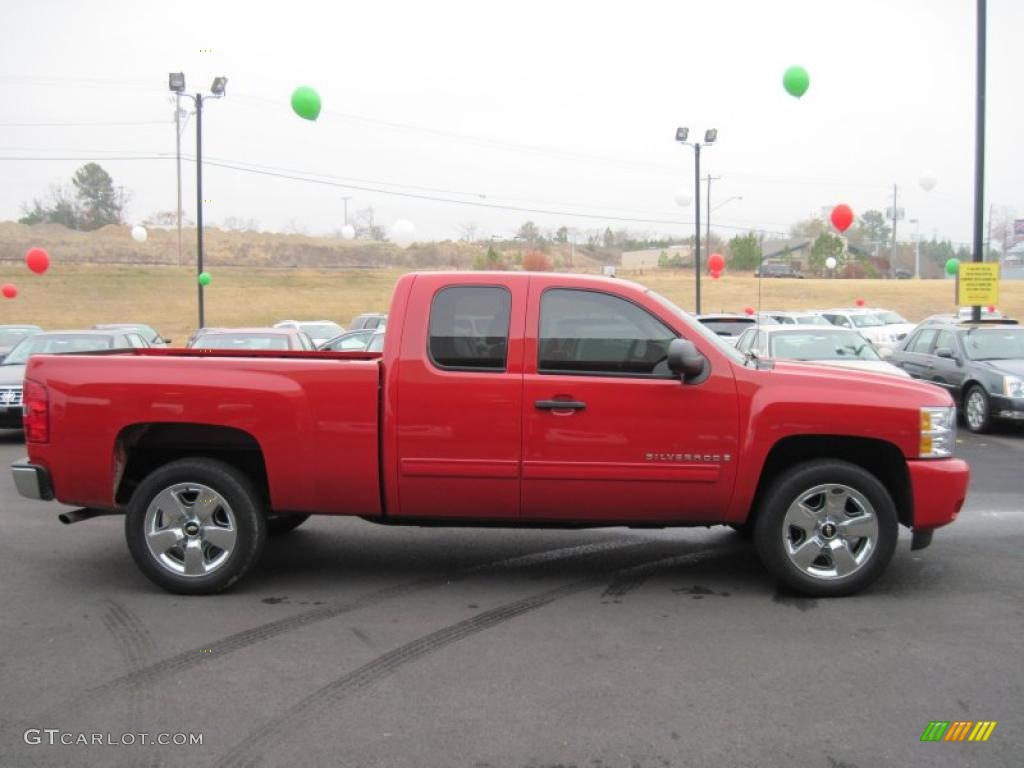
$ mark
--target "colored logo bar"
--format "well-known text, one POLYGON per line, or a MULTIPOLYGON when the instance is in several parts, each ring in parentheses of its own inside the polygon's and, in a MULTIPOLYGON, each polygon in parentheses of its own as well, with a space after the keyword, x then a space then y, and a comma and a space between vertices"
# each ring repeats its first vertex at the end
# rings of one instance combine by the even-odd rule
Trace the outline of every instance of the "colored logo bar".
POLYGON ((988 741, 998 721, 931 721, 921 735, 920 741, 925 742, 950 741, 963 742, 961 741, 982 742, 988 741))

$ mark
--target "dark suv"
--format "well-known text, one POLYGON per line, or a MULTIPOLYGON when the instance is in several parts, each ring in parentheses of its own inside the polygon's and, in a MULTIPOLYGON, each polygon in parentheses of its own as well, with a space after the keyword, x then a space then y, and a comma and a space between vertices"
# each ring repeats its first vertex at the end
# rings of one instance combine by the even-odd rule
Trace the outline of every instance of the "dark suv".
POLYGON ((988 430, 996 418, 1024 422, 1024 328, 1011 319, 997 319, 978 322, 966 322, 933 320, 919 325, 894 351, 888 361, 902 368, 913 377, 929 381, 946 389, 957 404, 969 430, 980 433, 988 430))
POLYGON ((755 277, 776 278, 794 278, 801 279, 805 276, 796 270, 790 265, 782 263, 764 263, 754 274, 755 277))

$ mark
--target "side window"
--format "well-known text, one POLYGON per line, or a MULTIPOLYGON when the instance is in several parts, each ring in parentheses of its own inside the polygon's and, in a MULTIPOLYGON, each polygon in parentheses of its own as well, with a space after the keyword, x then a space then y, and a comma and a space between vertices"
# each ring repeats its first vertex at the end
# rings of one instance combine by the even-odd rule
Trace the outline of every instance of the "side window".
POLYGON ((428 343, 430 358, 439 368, 460 370, 505 371, 506 364, 511 305, 511 295, 506 288, 485 286, 455 286, 443 289, 434 296, 431 308, 428 343))
POLYGON ((674 332, 642 308, 621 298, 597 292, 565 289, 552 289, 544 292, 541 302, 538 370, 542 373, 583 373, 639 375, 668 375, 667 358, 669 343, 677 337, 674 332))
POLYGON ((742 353, 746 353, 750 348, 754 337, 755 331, 751 330, 748 330, 743 332, 737 341, 736 350, 742 353))
POLYGON ((848 328, 852 327, 851 322, 846 317, 839 315, 824 315, 828 320, 835 325, 848 328))
POLYGON ((315 350, 315 345, 306 333, 300 332, 298 335, 300 342, 300 347, 305 350, 315 350))
POLYGON ((932 342, 938 333, 935 329, 924 329, 918 333, 912 343, 908 346, 907 350, 914 353, 927 354, 931 347, 932 342))
POLYGON ((940 331, 937 337, 935 345, 935 351, 941 348, 945 348, 951 351, 955 354, 957 349, 953 334, 948 331, 940 331))
POLYGON ((130 346, 134 348, 144 348, 149 346, 142 337, 137 334, 128 334, 127 339, 130 346))

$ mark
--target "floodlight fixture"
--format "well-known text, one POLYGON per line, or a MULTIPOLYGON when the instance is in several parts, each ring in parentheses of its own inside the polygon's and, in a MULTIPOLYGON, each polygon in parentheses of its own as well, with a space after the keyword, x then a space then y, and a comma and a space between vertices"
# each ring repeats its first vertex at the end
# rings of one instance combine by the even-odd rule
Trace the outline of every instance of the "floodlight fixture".
POLYGON ((704 142, 706 144, 711 144, 715 142, 717 138, 717 129, 709 129, 705 131, 704 142))
POLYGON ((685 142, 688 137, 688 127, 678 127, 676 130, 675 140, 679 142, 685 142))
POLYGON ((225 95, 225 93, 227 78, 222 76, 217 76, 214 80, 211 86, 211 93, 216 96, 220 97, 225 95))
POLYGON ((185 90, 185 78, 184 74, 179 72, 180 73, 169 73, 169 90, 176 93, 183 93, 185 90))

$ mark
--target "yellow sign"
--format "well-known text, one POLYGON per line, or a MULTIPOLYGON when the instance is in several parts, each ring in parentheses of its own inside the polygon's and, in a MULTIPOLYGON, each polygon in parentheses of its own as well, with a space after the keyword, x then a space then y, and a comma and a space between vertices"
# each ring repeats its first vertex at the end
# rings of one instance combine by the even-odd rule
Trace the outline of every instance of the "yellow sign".
POLYGON ((957 305, 962 306, 988 306, 998 304, 999 283, 1000 273, 998 263, 984 263, 962 262, 959 267, 957 286, 957 305))

